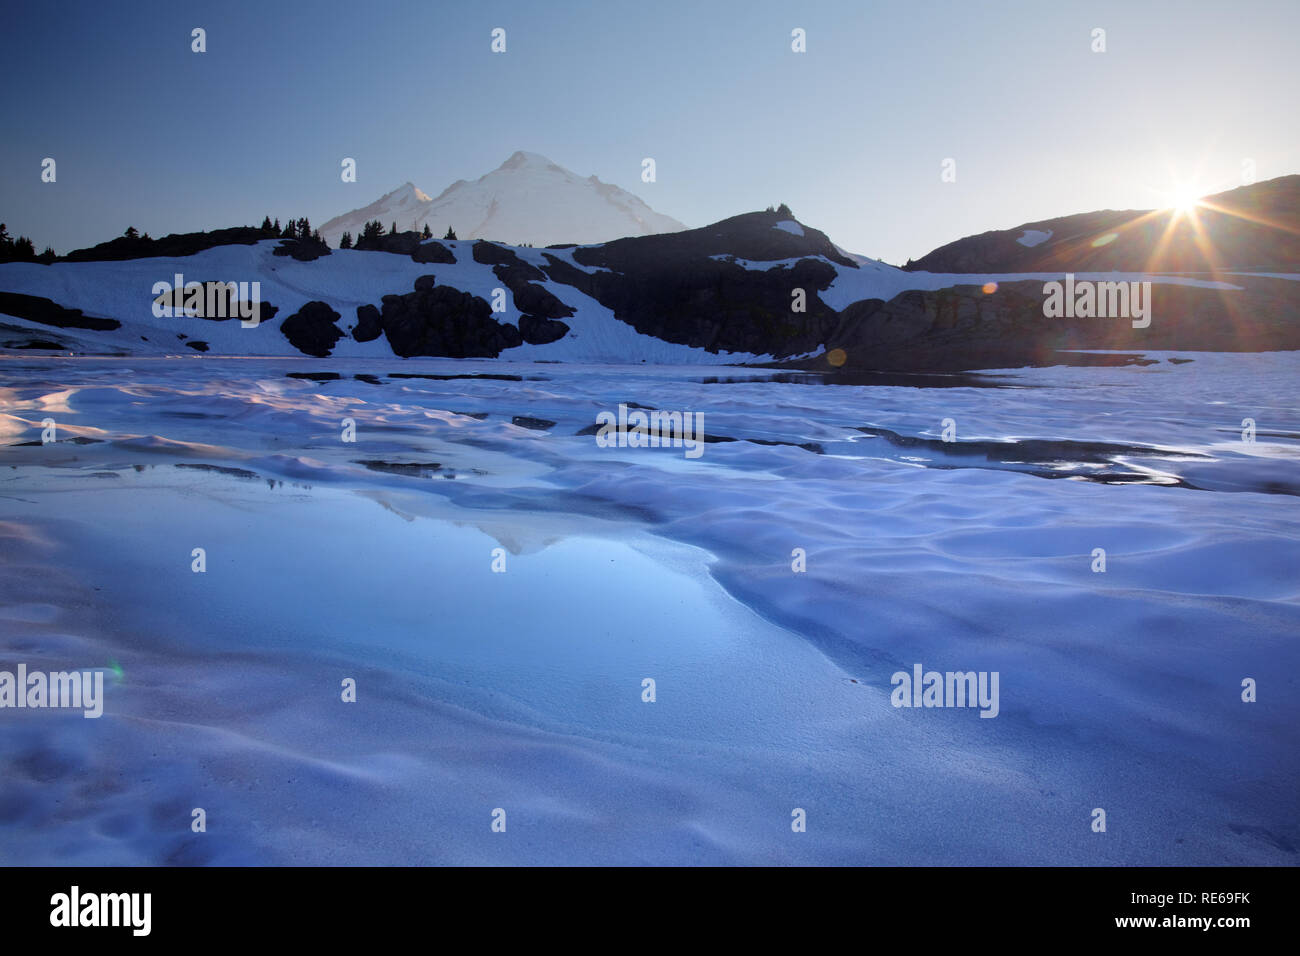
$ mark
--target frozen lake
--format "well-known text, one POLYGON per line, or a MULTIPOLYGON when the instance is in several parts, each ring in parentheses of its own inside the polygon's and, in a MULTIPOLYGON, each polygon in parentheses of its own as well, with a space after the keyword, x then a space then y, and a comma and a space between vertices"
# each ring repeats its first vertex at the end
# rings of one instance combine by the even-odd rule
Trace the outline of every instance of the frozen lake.
POLYGON ((1152 354, 1153 365, 1001 371, 960 378, 840 386, 759 369, 416 360, 0 357, 0 671, 105 669, 104 716, 48 709, 0 709, 0 863, 358 863, 1296 864, 1300 767, 1300 408, 1300 354, 1152 354), (601 447, 591 426, 617 407, 702 414, 705 449, 601 447), (891 674, 928 670, 1000 674, 997 718, 964 707, 893 707, 891 674), (205 809, 207 832, 191 832, 193 809, 205 809), (356 702, 341 700, 344 679, 356 681, 356 702))

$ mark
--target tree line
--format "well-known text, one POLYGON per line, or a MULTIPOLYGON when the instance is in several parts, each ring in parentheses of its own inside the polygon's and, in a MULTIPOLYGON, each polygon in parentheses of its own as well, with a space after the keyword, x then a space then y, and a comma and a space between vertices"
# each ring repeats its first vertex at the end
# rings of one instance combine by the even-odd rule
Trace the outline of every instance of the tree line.
MULTIPOLYGON (((33 240, 25 236, 11 237, 5 224, 0 222, 0 263, 22 261, 49 263, 57 260, 57 254, 48 245, 40 255, 36 254, 33 240)), ((313 229, 308 218, 288 219, 283 227, 278 216, 273 220, 269 215, 264 218, 259 230, 267 238, 282 238, 326 244, 318 229, 313 229)), ((128 226, 118 241, 128 240, 130 244, 151 245, 154 241, 148 233, 141 233, 135 226, 128 226)), ((378 238, 386 234, 379 219, 366 223, 357 240, 378 238)), ((354 247, 354 239, 350 232, 344 232, 338 248, 349 249, 354 247)), ((423 239, 434 238, 429 225, 425 222, 422 234, 423 239)), ((454 228, 449 227, 443 240, 457 240, 454 228)), ((388 234, 395 235, 398 231, 394 221, 388 234)))
MULTIPOLYGON (((355 239, 356 244, 369 240, 377 239, 385 235, 381 220, 373 220, 365 223, 362 230, 355 239)), ((339 249, 350 249, 354 247, 354 239, 350 232, 345 231, 340 238, 339 249)), ((423 239, 430 239, 434 236, 427 222, 423 226, 421 235, 423 239)), ((450 226, 442 239, 447 240, 457 240, 454 229, 450 226)), ((391 225, 388 235, 398 235, 398 230, 395 220, 391 225)))
POLYGON ((56 257, 54 250, 49 246, 38 256, 35 252, 33 240, 25 236, 12 237, 8 234, 6 224, 0 222, 0 263, 17 261, 44 262, 52 262, 56 257))

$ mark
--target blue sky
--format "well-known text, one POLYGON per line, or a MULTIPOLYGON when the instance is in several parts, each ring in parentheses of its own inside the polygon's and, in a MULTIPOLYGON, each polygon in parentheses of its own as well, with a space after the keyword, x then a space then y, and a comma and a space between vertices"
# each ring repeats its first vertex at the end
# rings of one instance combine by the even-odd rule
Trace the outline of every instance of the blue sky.
POLYGON ((433 196, 457 178, 476 179, 522 148, 635 192, 656 209, 694 226, 782 201, 847 249, 900 262, 967 234, 1090 209, 1167 206, 1171 190, 1190 183, 1202 194, 1240 185, 1242 160, 1254 160, 1258 180, 1300 171, 1300 70, 1295 53, 1300 7, 1296 2, 950 2, 546 2, 262 2, 254 3, 47 3, 8 7, 0 47, 5 89, 0 108, 0 221, 61 252, 119 235, 129 223, 156 235, 306 215, 315 223, 368 203, 408 179, 433 196), (340 182, 341 158, 357 159, 358 183, 340 182), (507 29, 507 53, 490 53, 490 30, 507 29), (190 30, 206 28, 208 52, 191 53, 190 30), (57 183, 40 182, 41 159, 57 160, 57 183), (640 182, 640 162, 656 159, 658 182, 640 182), (807 53, 791 52, 790 31, 807 31, 807 53), (1089 49, 1095 27, 1107 30, 1105 54, 1089 49), (956 183, 941 182, 943 159, 956 159, 956 183))

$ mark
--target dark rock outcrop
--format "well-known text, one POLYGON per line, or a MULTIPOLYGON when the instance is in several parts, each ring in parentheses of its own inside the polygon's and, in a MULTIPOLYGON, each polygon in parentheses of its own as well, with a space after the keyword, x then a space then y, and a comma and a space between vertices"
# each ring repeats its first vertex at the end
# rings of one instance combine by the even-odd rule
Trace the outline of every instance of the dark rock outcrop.
POLYGON ((443 466, 439 463, 433 462, 393 462, 382 460, 356 460, 356 464, 361 464, 369 470, 373 471, 419 478, 428 478, 434 476, 443 470, 443 466))
POLYGON ((177 257, 188 256, 217 246, 237 244, 248 245, 276 237, 255 227, 234 227, 230 228, 182 234, 171 234, 159 239, 120 237, 88 248, 77 250, 60 257, 60 261, 74 262, 85 261, 115 261, 153 257, 177 257))
POLYGON ((310 380, 318 382, 333 381, 341 380, 342 376, 336 372, 290 372, 286 373, 286 377, 294 379, 310 380))
POLYGON ((515 283, 510 286, 516 308, 522 313, 545 319, 567 318, 574 314, 574 309, 566 305, 548 290, 539 285, 531 283, 515 283))
POLYGON ((297 313, 285 319, 280 326, 282 332, 294 347, 306 354, 318 357, 327 357, 343 333, 336 324, 341 315, 323 301, 307 302, 297 313))
POLYGON ((360 251, 376 251, 409 256, 417 263, 430 263, 453 264, 457 261, 453 253, 445 246, 434 240, 425 240, 420 232, 408 231, 400 233, 358 238, 353 248, 360 251))
POLYGON ((547 273, 553 280, 572 285, 612 310, 615 316, 646 335, 714 352, 729 351, 768 353, 779 359, 818 349, 838 327, 840 316, 818 297, 837 277, 833 266, 814 257, 766 269, 748 268, 724 259, 682 257, 676 254, 664 259, 621 258, 613 271, 588 273, 550 255, 547 273), (805 312, 793 312, 795 289, 803 289, 805 312))
POLYGON ((427 240, 420 243, 410 255, 415 262, 421 263, 455 264, 457 260, 451 250, 437 241, 427 240))
POLYGON ((714 256, 727 256, 746 260, 774 262, 796 258, 820 256, 843 266, 856 268, 857 264, 838 251, 825 233, 799 223, 803 236, 777 227, 778 223, 790 220, 788 215, 772 212, 755 212, 738 215, 701 228, 674 233, 625 238, 594 246, 576 248, 572 255, 579 264, 590 266, 605 266, 620 271, 635 264, 654 262, 664 263, 705 259, 714 256))
POLYGON ((372 305, 367 304, 358 307, 356 311, 358 320, 352 331, 353 338, 359 342, 368 342, 378 338, 383 332, 380 310, 372 305))
POLYGON ((590 273, 548 252, 546 273, 551 280, 573 286, 612 310, 616 318, 653 337, 714 352, 729 351, 768 353, 779 359, 818 349, 836 331, 840 317, 816 295, 832 284, 837 274, 831 263, 854 269, 857 264, 840 254, 823 232, 801 225, 802 236, 776 226, 789 218, 779 212, 743 214, 697 230, 616 240, 599 246, 576 248, 571 254, 575 263, 599 269, 590 273), (794 312, 795 289, 803 289, 804 312, 794 312))
MULTIPOLYGON (((523 265, 523 262, 512 249, 484 240, 478 240, 472 247, 473 260, 481 264, 496 265, 523 265)), ((536 277, 541 278, 540 274, 536 277)))
POLYGON ((0 292, 0 313, 60 328, 74 328, 101 331, 117 330, 122 323, 113 319, 84 316, 81 309, 67 309, 46 298, 10 292, 0 292))
POLYGON ((558 340, 568 333, 570 328, 568 324, 558 320, 542 318, 529 314, 522 314, 518 320, 518 329, 524 342, 533 345, 544 345, 558 340))
MULTIPOLYGON (((237 300, 238 283, 216 280, 202 281, 202 297, 193 315, 185 313, 184 317, 200 318, 212 321, 222 321, 241 317, 247 312, 251 312, 253 303, 237 300)), ((183 287, 163 293, 153 299, 153 303, 170 308, 177 317, 185 308, 187 293, 183 287)), ((259 322, 273 318, 279 309, 269 302, 261 301, 257 313, 259 322)))
MULTIPOLYGON (((400 356, 481 357, 494 358, 506 349, 523 344, 522 336, 514 325, 499 323, 493 318, 489 304, 481 298, 448 286, 437 286, 434 276, 423 276, 415 283, 415 291, 402 295, 383 296, 378 322, 394 353, 400 356)), ((372 330, 372 312, 361 312, 374 307, 362 307, 358 312, 358 329, 367 336, 372 330)))
POLYGON ((15 339, 0 341, 0 347, 17 350, 53 350, 58 351, 67 348, 64 344, 45 339, 15 339))
POLYGON ((323 256, 331 255, 331 250, 325 242, 314 239, 282 239, 273 252, 274 256, 288 256, 300 261, 313 261, 323 256))
MULTIPOLYGON (((843 324, 828 340, 828 349, 842 349, 845 368, 932 372, 1061 364, 1062 350, 1097 349, 1141 352, 1155 350, 1253 351, 1263 348, 1300 349, 1300 283, 1281 279, 1236 276, 1232 281, 1241 291, 1156 283, 1151 285, 1150 326, 1136 329, 1129 318, 1046 318, 1042 280, 1003 282, 990 294, 974 284, 931 291, 907 291, 886 302, 874 298, 854 303, 842 312, 843 324)), ((799 363, 804 367, 827 368, 826 357, 799 363)))
POLYGON ((547 275, 540 269, 524 261, 512 249, 481 240, 471 248, 475 262, 493 265, 493 273, 512 294, 514 305, 520 314, 518 328, 525 343, 538 345, 556 341, 568 333, 570 327, 557 319, 574 316, 574 310, 537 282, 547 281, 547 275))

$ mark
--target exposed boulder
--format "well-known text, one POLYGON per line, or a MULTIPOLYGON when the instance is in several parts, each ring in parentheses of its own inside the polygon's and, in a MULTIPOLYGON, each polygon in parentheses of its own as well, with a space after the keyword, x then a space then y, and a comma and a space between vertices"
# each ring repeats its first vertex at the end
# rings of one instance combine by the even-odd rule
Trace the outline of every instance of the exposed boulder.
POLYGON ((518 328, 524 342, 535 345, 547 344, 562 338, 570 329, 566 323, 554 320, 573 316, 575 310, 536 282, 547 281, 547 276, 543 271, 520 258, 514 250, 485 241, 478 241, 471 249, 476 262, 493 265, 493 273, 512 294, 515 307, 520 313, 518 328))
POLYGON ((413 231, 398 233, 386 233, 371 236, 359 235, 355 241, 353 248, 358 251, 377 251, 402 255, 411 255, 422 241, 420 233, 413 231))
POLYGON ((274 256, 289 256, 299 261, 313 261, 321 257, 330 255, 331 251, 324 241, 313 239, 283 239, 273 251, 274 256))
POLYGON ((425 240, 419 231, 407 231, 400 233, 389 233, 377 236, 361 237, 357 239, 354 249, 361 251, 378 251, 394 254, 410 256, 413 261, 420 263, 430 263, 453 264, 457 261, 453 253, 445 245, 433 240, 425 240))
MULTIPOLYGON (((198 283, 201 287, 201 294, 192 312, 186 312, 186 301, 190 294, 188 288, 172 289, 155 297, 153 303, 173 310, 172 315, 200 318, 212 321, 223 321, 234 318, 241 318, 246 314, 253 312, 254 303, 237 300, 238 283, 209 280, 198 283)), ((259 321, 269 320, 280 310, 266 300, 257 304, 257 316, 259 321)))
POLYGON ((533 345, 544 345, 558 340, 568 333, 570 327, 562 321, 540 317, 530 314, 523 314, 518 321, 518 329, 524 342, 533 345))
POLYGON ((532 265, 521 260, 511 263, 502 263, 494 265, 493 270, 494 275, 509 287, 526 283, 544 281, 548 278, 541 270, 532 265))
POLYGON ((457 260, 451 250, 437 241, 429 240, 421 242, 411 254, 411 258, 418 263, 455 264, 457 260))
POLYGON ((515 325, 497 322, 493 317, 490 306, 484 299, 448 286, 437 286, 432 276, 424 276, 417 280, 415 291, 402 295, 383 296, 380 324, 394 353, 400 356, 481 357, 495 358, 506 349, 522 345, 523 339, 515 325))
POLYGON ((479 240, 472 245, 472 254, 474 261, 483 264, 495 265, 502 264, 523 264, 516 254, 512 249, 484 240, 479 240))
POLYGON ((327 357, 343 333, 336 324, 341 315, 323 301, 313 301, 305 304, 298 312, 284 320, 279 328, 293 346, 306 354, 318 357, 327 357))
POLYGON ((372 305, 368 304, 357 307, 356 311, 358 321, 352 331, 353 339, 359 342, 367 342, 378 338, 383 333, 383 328, 379 309, 372 305))
MULTIPOLYGON (((574 315, 574 309, 563 302, 543 286, 527 281, 523 270, 514 266, 495 266, 494 272, 511 291, 516 309, 535 318, 544 319, 566 318, 574 315)), ((546 279, 541 272, 529 266, 539 279, 546 279)))

